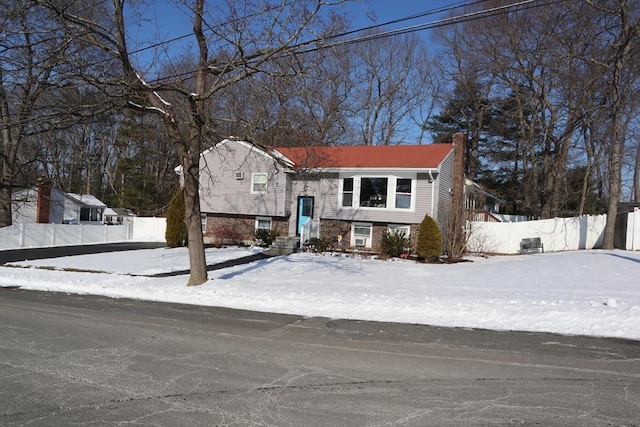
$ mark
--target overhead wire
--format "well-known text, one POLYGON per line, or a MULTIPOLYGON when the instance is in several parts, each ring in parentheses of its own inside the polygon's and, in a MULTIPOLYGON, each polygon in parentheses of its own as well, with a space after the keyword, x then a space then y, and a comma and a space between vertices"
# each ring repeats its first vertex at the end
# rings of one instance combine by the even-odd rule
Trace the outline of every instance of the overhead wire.
MULTIPOLYGON (((477 0, 469 2, 468 0, 463 0, 451 5, 434 9, 374 25, 347 31, 342 33, 312 40, 295 47, 297 50, 302 46, 316 43, 320 40, 330 40, 340 38, 365 31, 371 30, 398 23, 433 15, 447 11, 451 11, 464 6, 472 5, 484 2, 489 0, 477 0)), ((181 35, 146 46, 139 48, 128 53, 133 54, 138 54, 161 46, 165 46, 184 39, 193 36, 193 32, 181 35)), ((166 80, 189 77, 194 75, 195 71, 188 71, 188 72, 166 76, 149 81, 148 83, 158 83, 166 80)), ((114 56, 95 61, 85 65, 86 68, 94 67, 101 64, 115 60, 114 56)), ((59 115, 69 114, 66 112, 50 113, 39 117, 40 120, 49 120, 54 118, 59 115)), ((60 88, 71 89, 87 86, 85 82, 78 82, 76 83, 66 84, 60 88)), ((254 17, 259 15, 259 13, 255 13, 228 21, 226 21, 223 25, 232 23, 242 19, 254 17)), ((81 13, 95 6, 100 6, 108 0, 98 0, 95 4, 80 10, 76 13, 81 13)), ((50 105, 36 108, 35 111, 52 109, 50 105)), ((0 130, 9 126, 16 125, 15 121, 14 124, 0 126, 0 130)), ((332 47, 327 44, 326 48, 332 47)))
MULTIPOLYGON (((509 4, 441 19, 430 22, 377 33, 363 35, 353 38, 326 43, 329 40, 339 39, 345 36, 364 32, 393 24, 439 13, 450 10, 482 3, 489 0, 478 0, 470 2, 460 2, 458 6, 453 7, 449 6, 378 24, 304 42, 290 47, 285 54, 273 57, 277 59, 291 53, 296 54, 303 54, 325 49, 354 44, 373 40, 446 26, 496 16, 507 13, 518 6, 521 11, 563 2, 568 0, 521 0, 509 4), (304 49, 305 46, 311 47, 304 49)), ((196 75, 195 70, 161 77, 148 81, 148 83, 159 83, 163 81, 180 78, 186 78, 196 75)), ((240 63, 250 64, 252 59, 240 63)))
MULTIPOLYGON (((446 26, 479 19, 483 19, 507 13, 515 8, 522 10, 545 6, 566 1, 567 0, 519 0, 513 3, 440 19, 426 23, 418 24, 381 32, 361 35, 353 38, 344 39, 344 37, 373 30, 391 25, 416 19, 483 3, 489 0, 476 0, 472 1, 461 1, 453 4, 389 21, 303 42, 290 47, 281 57, 289 53, 298 54, 304 54, 320 50, 353 44, 446 26)), ((135 54, 184 39, 193 35, 192 33, 182 35, 134 50, 130 54, 135 54)), ((156 78, 146 82, 152 84, 158 84, 167 80, 188 78, 195 75, 195 70, 156 78)), ((78 82, 77 84, 65 85, 64 88, 69 89, 86 86, 85 82, 78 82)), ((69 114, 61 111, 61 113, 52 113, 44 117, 51 119, 59 115, 69 114)), ((107 58, 87 66, 93 66, 115 59, 107 58)), ((47 109, 51 106, 46 106, 38 109, 47 109)), ((98 3, 102 3, 106 0, 102 0, 98 3)), ((8 127, 4 125, 0 129, 8 127)))

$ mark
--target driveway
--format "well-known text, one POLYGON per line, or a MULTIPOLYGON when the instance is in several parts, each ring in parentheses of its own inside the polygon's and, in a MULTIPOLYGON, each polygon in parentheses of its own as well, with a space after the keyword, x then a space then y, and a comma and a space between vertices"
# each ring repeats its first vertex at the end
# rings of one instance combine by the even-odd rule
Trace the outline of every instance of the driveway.
POLYGON ((150 249, 166 247, 166 243, 154 242, 124 242, 122 243, 115 243, 83 245, 25 248, 16 249, 0 250, 0 265, 11 262, 69 256, 98 253, 103 253, 121 251, 145 249, 150 249))
POLYGON ((83 424, 104 425, 207 426, 213 425, 264 426, 348 426, 413 425, 417 426, 520 425, 571 426, 640 425, 640 342, 624 340, 439 328, 425 326, 311 318, 215 308, 0 288, 0 426, 41 426, 83 424))

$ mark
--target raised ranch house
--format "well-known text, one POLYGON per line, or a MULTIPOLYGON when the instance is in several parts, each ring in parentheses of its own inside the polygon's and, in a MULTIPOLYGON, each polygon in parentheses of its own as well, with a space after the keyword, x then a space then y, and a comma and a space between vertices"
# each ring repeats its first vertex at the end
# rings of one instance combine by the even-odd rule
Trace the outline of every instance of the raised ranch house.
POLYGON ((229 137, 202 154, 200 166, 200 197, 205 243, 252 241, 258 228, 272 230, 279 236, 309 236, 303 229, 313 223, 320 237, 345 247, 377 250, 384 230, 403 230, 413 241, 426 214, 434 218, 443 230, 451 200, 450 191, 452 184, 454 156, 454 144, 385 146, 342 146, 270 148, 229 137))

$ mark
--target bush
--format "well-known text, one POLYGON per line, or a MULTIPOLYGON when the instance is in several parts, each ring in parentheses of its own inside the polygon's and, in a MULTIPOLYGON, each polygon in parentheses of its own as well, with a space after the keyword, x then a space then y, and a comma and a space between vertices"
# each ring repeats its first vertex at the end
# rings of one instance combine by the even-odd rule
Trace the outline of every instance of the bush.
POLYGON ((395 230, 391 231, 387 229, 382 235, 381 244, 381 250, 383 255, 387 257, 399 257, 410 250, 410 241, 403 230, 395 230))
MULTIPOLYGON (((240 245, 243 240, 243 234, 241 230, 234 224, 229 224, 226 223, 217 225, 214 229, 214 246, 218 247, 222 247, 225 245, 240 245)), ((248 236, 244 238, 247 239, 248 236)))
POLYGON ((254 237, 257 245, 263 247, 267 247, 271 246, 276 237, 276 232, 272 230, 258 229, 255 233, 254 237))
POLYGON ((172 248, 186 246, 188 240, 187 227, 185 221, 184 189, 179 186, 174 192, 168 206, 167 212, 165 238, 167 245, 172 248))
POLYGON ((311 238, 305 245, 306 250, 312 252, 321 253, 326 252, 332 249, 332 243, 329 239, 323 238, 311 238))
POLYGON ((427 215, 426 215, 420 226, 417 242, 417 253, 418 257, 428 260, 436 259, 440 257, 442 253, 442 246, 443 244, 441 231, 434 219, 427 215))

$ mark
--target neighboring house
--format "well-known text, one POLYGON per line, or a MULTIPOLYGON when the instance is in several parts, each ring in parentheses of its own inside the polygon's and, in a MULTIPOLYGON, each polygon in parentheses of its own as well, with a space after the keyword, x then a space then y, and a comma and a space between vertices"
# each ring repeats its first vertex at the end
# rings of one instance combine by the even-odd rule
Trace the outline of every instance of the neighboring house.
POLYGON ((13 192, 12 197, 12 220, 14 224, 25 223, 35 223, 102 224, 103 215, 106 205, 92 195, 80 195, 72 193, 66 193, 57 189, 53 189, 46 181, 40 180, 38 187, 21 189, 13 192))
POLYGON ((304 225, 310 219, 319 221, 321 237, 348 247, 360 247, 376 250, 385 229, 402 230, 415 241, 419 227, 426 214, 434 218, 443 230, 451 201, 450 191, 452 186, 454 157, 454 144, 384 146, 338 146, 291 148, 269 148, 238 139, 225 139, 201 155, 200 198, 205 242, 228 240, 252 240, 256 229, 271 229, 278 235, 299 236, 304 225))
POLYGON ((472 221, 493 222, 503 222, 504 218, 498 214, 500 206, 501 200, 488 192, 480 185, 468 179, 465 179, 465 209, 467 213, 467 219, 472 221))
POLYGON ((103 213, 104 223, 108 225, 116 225, 129 224, 133 222, 133 218, 137 216, 130 211, 126 209, 112 208, 106 208, 103 213))

